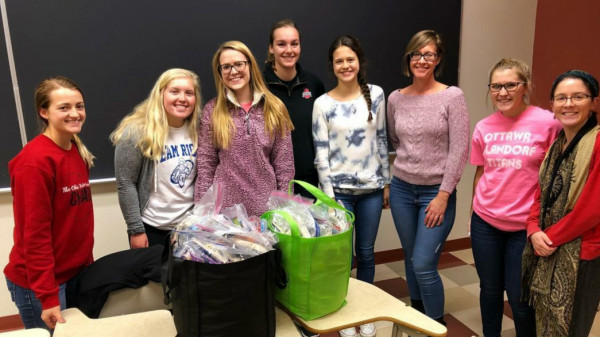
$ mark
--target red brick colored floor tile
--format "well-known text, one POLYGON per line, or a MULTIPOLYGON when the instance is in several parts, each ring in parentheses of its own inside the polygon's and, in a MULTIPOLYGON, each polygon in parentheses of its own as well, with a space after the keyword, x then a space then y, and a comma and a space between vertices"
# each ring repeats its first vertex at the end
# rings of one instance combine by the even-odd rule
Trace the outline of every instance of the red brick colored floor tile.
POLYGON ((468 264, 467 263, 455 256, 449 253, 442 253, 438 265, 438 269, 442 269, 455 267, 460 266, 468 264))
POLYGON ((448 332, 447 337, 466 337, 477 336, 477 333, 476 333, 450 314, 444 315, 444 320, 446 321, 447 325, 448 332))
POLYGON ((395 278, 384 280, 374 282, 374 285, 385 291, 391 295, 399 299, 409 296, 408 288, 406 280, 402 278, 398 277, 399 278, 395 278))

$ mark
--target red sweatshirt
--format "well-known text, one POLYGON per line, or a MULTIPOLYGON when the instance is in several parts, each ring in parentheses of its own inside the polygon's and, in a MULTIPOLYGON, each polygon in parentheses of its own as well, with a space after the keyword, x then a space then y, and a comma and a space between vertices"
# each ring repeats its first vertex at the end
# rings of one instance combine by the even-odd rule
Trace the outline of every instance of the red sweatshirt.
MULTIPOLYGON (((582 240, 580 255, 580 260, 592 260, 600 255, 600 221, 600 197, 598 194, 600 190, 600 133, 596 140, 591 159, 589 176, 577 201, 572 211, 552 226, 544 231, 553 243, 552 247, 557 247, 574 239, 581 236, 582 240)), ((528 237, 532 234, 541 230, 539 226, 540 204, 540 191, 539 188, 536 192, 534 204, 532 205, 530 214, 527 220, 527 233, 528 237)))
POLYGON ((4 271, 7 278, 19 286, 33 290, 45 309, 59 305, 59 285, 69 280, 93 261, 92 251, 93 245, 93 208, 89 184, 89 170, 79 153, 74 143, 69 151, 62 149, 46 136, 39 135, 26 145, 18 155, 9 162, 9 168, 15 225, 13 236, 14 245, 9 256, 9 262, 4 271))

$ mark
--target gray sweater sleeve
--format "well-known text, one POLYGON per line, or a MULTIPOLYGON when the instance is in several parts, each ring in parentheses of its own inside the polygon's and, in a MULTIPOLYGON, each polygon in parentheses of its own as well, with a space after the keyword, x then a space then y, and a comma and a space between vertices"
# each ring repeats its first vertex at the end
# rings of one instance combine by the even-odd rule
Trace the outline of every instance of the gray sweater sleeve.
POLYGON ((118 193, 118 198, 120 207, 127 226, 127 233, 130 235, 145 232, 141 216, 141 203, 140 198, 142 197, 138 192, 138 185, 140 182, 141 169, 143 164, 144 158, 140 150, 135 145, 135 141, 130 138, 126 138, 121 140, 115 147, 115 171, 118 193))

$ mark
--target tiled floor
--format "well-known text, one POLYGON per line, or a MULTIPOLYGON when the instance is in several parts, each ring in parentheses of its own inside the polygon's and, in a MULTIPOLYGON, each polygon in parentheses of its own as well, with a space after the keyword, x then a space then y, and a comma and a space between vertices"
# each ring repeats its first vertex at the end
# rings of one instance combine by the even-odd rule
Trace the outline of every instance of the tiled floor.
MULTIPOLYGON (((461 337, 482 336, 480 312, 479 307, 479 280, 474 265, 471 249, 467 249, 443 254, 439 266, 440 272, 446 292, 445 314, 444 318, 447 323, 448 337, 461 337)), ((409 304, 408 290, 405 278, 403 261, 376 265, 375 284, 392 295, 409 304)), ((511 312, 507 302, 505 302, 502 337, 515 337, 515 332, 511 312)), ((391 322, 377 322, 378 337, 384 337, 391 336, 391 322)), ((590 336, 595 337, 600 337, 600 314, 597 314, 590 336)), ((337 333, 322 334, 322 337, 338 337, 337 333)))

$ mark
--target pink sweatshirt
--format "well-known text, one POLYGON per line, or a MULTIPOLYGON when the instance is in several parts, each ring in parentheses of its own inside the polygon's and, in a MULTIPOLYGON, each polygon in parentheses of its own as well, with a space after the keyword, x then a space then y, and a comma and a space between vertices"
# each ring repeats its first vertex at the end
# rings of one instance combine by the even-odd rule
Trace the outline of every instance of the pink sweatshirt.
POLYGON ((287 191, 289 181, 294 178, 294 167, 291 137, 289 130, 283 136, 277 133, 271 138, 265 128, 263 110, 264 98, 256 99, 247 113, 237 103, 230 111, 235 127, 235 133, 232 138, 228 149, 219 149, 214 146, 212 140, 212 132, 213 126, 211 122, 212 115, 217 98, 213 98, 203 108, 199 135, 197 159, 198 172, 196 181, 194 202, 198 202, 211 185, 218 180, 224 184, 224 191, 223 208, 239 203, 244 205, 249 215, 261 216, 266 210, 266 203, 272 190, 280 190, 287 191))
POLYGON ((525 222, 528 216, 535 192, 538 187, 538 177, 539 169, 547 151, 561 129, 561 124, 553 118, 552 113, 535 106, 530 106, 517 117, 506 117, 499 110, 477 123, 473 133, 470 161, 472 165, 483 167, 483 173, 476 187, 473 202, 473 210, 484 220, 491 225, 503 231, 517 231, 525 229, 525 222))
POLYGON ((453 86, 432 94, 416 96, 401 94, 398 89, 389 95, 387 109, 389 136, 396 155, 392 171, 393 175, 406 182, 417 185, 434 185, 441 184, 440 190, 452 193, 460 179, 468 157, 469 141, 469 119, 463 92, 458 88, 453 86))

